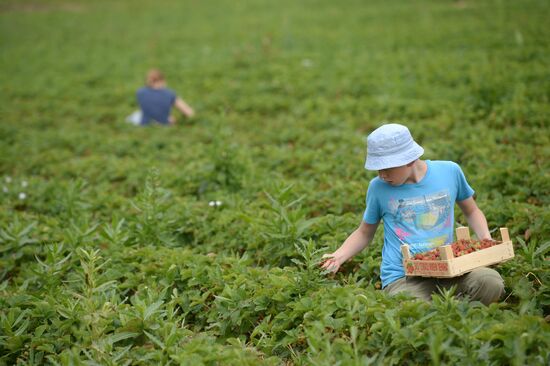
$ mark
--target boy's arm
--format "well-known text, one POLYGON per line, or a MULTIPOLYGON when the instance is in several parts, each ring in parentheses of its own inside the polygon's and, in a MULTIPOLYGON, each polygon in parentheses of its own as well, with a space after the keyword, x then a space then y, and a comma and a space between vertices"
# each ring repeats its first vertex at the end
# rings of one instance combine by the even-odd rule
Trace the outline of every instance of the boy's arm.
POLYGON ((193 117, 195 113, 193 109, 179 97, 177 97, 174 104, 177 109, 188 118, 193 117))
POLYGON ((375 233, 379 223, 373 224, 368 224, 363 221, 360 225, 344 242, 338 250, 331 254, 323 255, 329 259, 323 262, 322 267, 332 272, 337 272, 340 266, 349 259, 361 251, 372 242, 375 233))
POLYGON ((465 216, 470 227, 475 233, 478 239, 491 239, 491 236, 488 227, 487 221, 482 211, 478 207, 472 196, 462 201, 458 201, 457 203, 465 216))

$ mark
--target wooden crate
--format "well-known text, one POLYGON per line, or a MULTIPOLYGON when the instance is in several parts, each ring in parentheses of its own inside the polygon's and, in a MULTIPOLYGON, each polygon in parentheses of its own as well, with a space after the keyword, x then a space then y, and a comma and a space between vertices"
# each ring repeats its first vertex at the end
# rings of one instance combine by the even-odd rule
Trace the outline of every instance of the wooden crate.
MULTIPOLYGON (((441 246, 437 248, 440 254, 441 260, 413 260, 410 254, 409 245, 405 244, 400 247, 403 255, 403 265, 407 276, 438 277, 444 278, 455 277, 471 271, 476 268, 488 266, 508 260, 514 257, 514 252, 507 228, 500 228, 501 240, 497 245, 458 257, 454 257, 451 246, 447 245, 441 246)), ((468 227, 458 227, 456 231, 457 240, 464 239, 471 239, 468 227)))

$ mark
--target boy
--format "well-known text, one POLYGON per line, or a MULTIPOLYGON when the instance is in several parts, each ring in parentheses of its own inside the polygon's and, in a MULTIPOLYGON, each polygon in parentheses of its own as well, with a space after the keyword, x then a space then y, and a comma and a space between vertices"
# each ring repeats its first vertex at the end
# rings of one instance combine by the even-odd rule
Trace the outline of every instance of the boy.
POLYGON ((381 277, 383 290, 392 295, 401 292, 406 292, 415 297, 429 301, 432 294, 440 288, 448 288, 456 284, 458 294, 488 304, 498 300, 504 291, 503 279, 495 270, 488 268, 478 268, 463 276, 447 279, 416 277, 406 277, 403 267, 400 247, 402 243, 409 243, 412 254, 425 251, 453 241, 454 221, 454 203, 456 202, 464 214, 469 224, 479 239, 491 239, 486 218, 473 199, 474 191, 468 184, 460 167, 455 163, 448 161, 419 160, 424 152, 423 148, 414 141, 407 127, 397 124, 386 124, 373 131, 367 138, 367 156, 365 169, 378 171, 378 177, 371 180, 368 188, 366 201, 367 205, 361 224, 334 253, 325 255, 328 259, 321 265, 326 269, 336 273, 342 264, 371 243, 380 220, 384 220, 384 244, 382 250, 381 277))
POLYGON ((161 124, 175 124, 176 120, 170 113, 173 105, 184 115, 189 118, 194 116, 194 110, 188 105, 171 90, 166 87, 166 82, 163 74, 158 69, 151 69, 148 73, 146 79, 146 86, 139 89, 136 94, 140 110, 135 112, 127 118, 127 121, 139 125, 146 125, 152 122, 157 122, 161 124))

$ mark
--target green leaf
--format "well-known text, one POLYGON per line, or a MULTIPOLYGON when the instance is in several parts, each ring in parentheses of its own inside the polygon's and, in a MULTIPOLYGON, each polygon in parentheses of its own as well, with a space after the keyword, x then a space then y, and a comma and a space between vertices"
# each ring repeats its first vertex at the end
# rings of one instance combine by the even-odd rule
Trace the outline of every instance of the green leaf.
POLYGON ((164 350, 165 348, 165 346, 163 342, 158 338, 152 334, 144 330, 144 332, 149 339, 158 346, 162 349, 164 350))
POLYGON ((119 332, 121 333, 116 333, 108 336, 106 340, 109 344, 113 344, 126 339, 138 337, 141 333, 131 332, 119 332))
POLYGON ((163 304, 163 301, 161 300, 158 301, 149 305, 145 310, 143 314, 143 319, 146 320, 151 316, 159 311, 159 307, 163 304))

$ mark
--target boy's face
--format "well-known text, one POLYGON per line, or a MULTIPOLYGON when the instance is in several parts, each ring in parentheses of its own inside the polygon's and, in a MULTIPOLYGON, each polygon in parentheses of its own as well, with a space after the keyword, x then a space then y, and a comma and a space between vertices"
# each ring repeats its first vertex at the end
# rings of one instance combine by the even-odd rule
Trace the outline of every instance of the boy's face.
POLYGON ((378 176, 387 183, 393 186, 399 186, 403 184, 408 183, 413 183, 412 180, 409 182, 410 177, 412 168, 409 163, 407 165, 391 168, 386 169, 378 170, 378 176))

